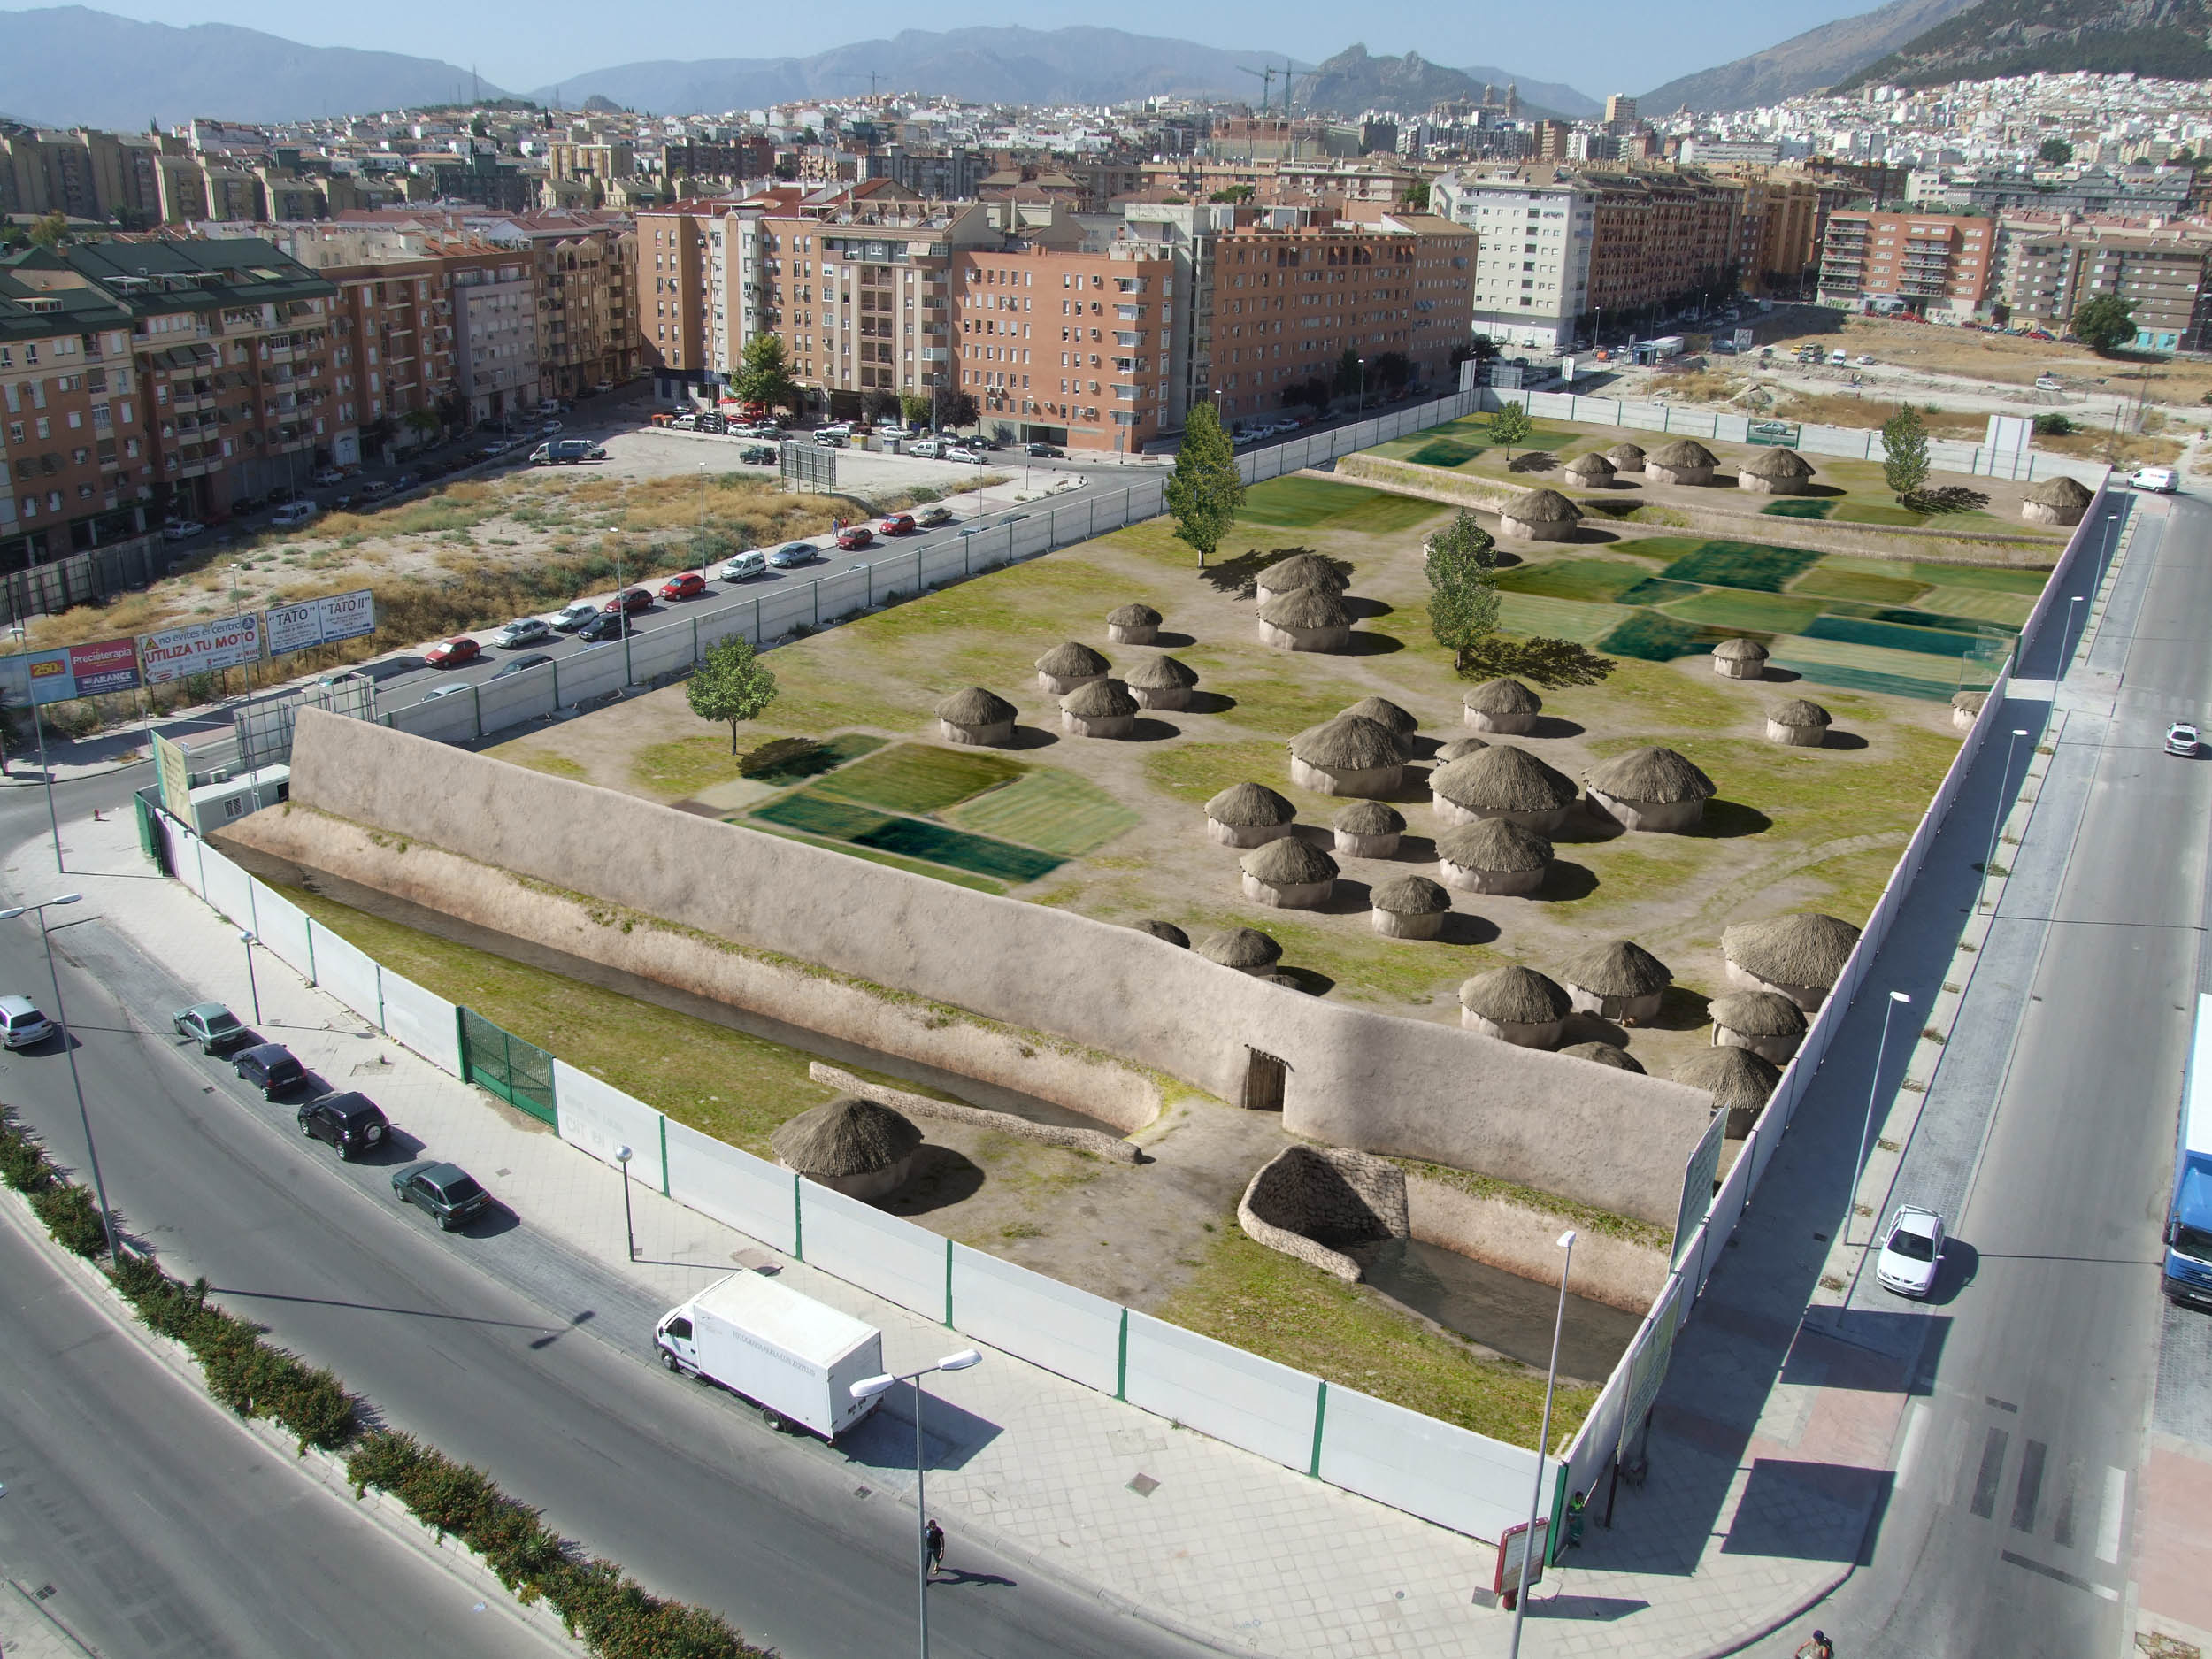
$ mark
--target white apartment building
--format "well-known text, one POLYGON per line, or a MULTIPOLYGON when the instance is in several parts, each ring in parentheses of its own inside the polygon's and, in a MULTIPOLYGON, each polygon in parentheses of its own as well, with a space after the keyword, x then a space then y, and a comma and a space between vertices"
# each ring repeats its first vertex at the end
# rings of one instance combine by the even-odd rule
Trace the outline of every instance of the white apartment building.
POLYGON ((1594 193, 1547 167, 1486 177, 1443 174, 1432 183, 1431 211, 1477 232, 1477 264, 1472 332, 1507 347, 1555 353, 1572 349, 1587 299, 1594 221, 1594 193))
POLYGON ((528 254, 518 251, 515 262, 491 269, 465 270, 454 273, 456 372, 459 392, 467 399, 471 421, 482 421, 535 405, 539 399, 538 308, 528 254))

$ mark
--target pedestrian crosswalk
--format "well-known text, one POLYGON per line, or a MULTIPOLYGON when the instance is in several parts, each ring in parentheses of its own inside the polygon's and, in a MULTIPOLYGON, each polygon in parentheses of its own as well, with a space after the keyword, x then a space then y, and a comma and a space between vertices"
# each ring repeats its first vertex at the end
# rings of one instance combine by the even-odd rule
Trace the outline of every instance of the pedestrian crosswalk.
POLYGON ((1898 1472, 1901 1489, 1925 1477, 1939 1482, 1934 1495, 1939 1510, 1962 1515, 1968 1524, 1989 1525, 2001 1559, 2010 1565, 2111 1602, 2119 1600, 2119 1588, 2103 1579, 2116 1577, 2124 1541, 2130 1476, 2126 1470, 2070 1455, 2023 1425, 2018 1405, 1992 1396, 1977 1409, 1940 1412, 1948 1421, 1935 1428, 1939 1409, 1926 1407, 1908 1427, 1898 1472), (1922 1476, 1923 1450, 1933 1440, 1932 1474, 1922 1476))

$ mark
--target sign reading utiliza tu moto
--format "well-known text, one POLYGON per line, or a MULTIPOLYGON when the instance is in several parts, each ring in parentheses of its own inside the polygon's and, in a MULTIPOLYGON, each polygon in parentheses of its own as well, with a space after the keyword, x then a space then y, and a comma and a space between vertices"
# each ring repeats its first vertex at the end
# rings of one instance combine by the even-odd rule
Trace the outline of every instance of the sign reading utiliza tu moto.
POLYGON ((190 674, 211 672, 258 660, 263 651, 259 613, 247 613, 234 617, 145 635, 139 641, 145 680, 149 685, 166 683, 190 674))

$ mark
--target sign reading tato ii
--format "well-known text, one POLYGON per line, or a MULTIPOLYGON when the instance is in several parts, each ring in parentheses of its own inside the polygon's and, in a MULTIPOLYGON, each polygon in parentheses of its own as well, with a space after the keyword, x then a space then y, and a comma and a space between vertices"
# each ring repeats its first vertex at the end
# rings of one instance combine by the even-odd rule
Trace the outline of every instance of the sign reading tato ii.
POLYGON ((143 635, 140 643, 145 681, 150 684, 165 683, 189 674, 215 672, 257 660, 261 655, 262 634, 258 612, 143 635))
POLYGON ((265 613, 268 654, 276 656, 371 634, 375 628, 374 603, 372 590, 363 589, 306 602, 297 605, 272 609, 265 613))

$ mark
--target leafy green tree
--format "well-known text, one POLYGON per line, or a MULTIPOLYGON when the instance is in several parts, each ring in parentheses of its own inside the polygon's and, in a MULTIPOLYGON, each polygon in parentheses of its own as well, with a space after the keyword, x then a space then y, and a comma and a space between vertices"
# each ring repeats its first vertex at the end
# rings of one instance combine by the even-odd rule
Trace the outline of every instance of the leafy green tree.
POLYGON ((1233 442, 1222 426, 1216 407, 1210 401, 1192 407, 1172 474, 1165 486, 1165 503, 1176 526, 1173 534, 1198 551, 1201 570, 1233 524, 1244 495, 1244 487, 1237 469, 1233 442))
POLYGON ((741 636, 736 636, 709 650, 686 683, 687 699, 694 713, 705 721, 729 723, 732 734, 732 755, 735 757, 740 724, 757 718, 774 700, 779 692, 774 676, 758 659, 754 646, 741 636))
POLYGON ((926 396, 912 393, 902 393, 899 398, 900 413, 906 425, 911 427, 923 427, 929 423, 932 412, 932 402, 926 396))
POLYGON ((1255 196, 1255 187, 1248 184, 1231 185, 1208 196, 1209 203, 1222 204, 1239 204, 1248 203, 1255 196))
POLYGON ((1372 372, 1377 381, 1394 391, 1405 386, 1413 377, 1415 366, 1411 358, 1406 354, 1394 350, 1381 353, 1372 364, 1372 372))
POLYGON ((1364 372, 1361 358, 1354 349, 1347 347, 1340 357, 1333 373, 1333 388, 1337 396, 1356 395, 1363 389, 1364 372))
POLYGON ((884 388, 873 388, 864 394, 862 401, 864 417, 871 422, 887 419, 899 412, 900 400, 895 392, 884 388))
POLYGON ((1884 477, 1889 488, 1901 502, 1919 493, 1925 484, 1930 470, 1927 431, 1918 412, 1908 405, 1903 405, 1881 426, 1884 477))
POLYGON ((28 237, 34 245, 50 250, 59 246, 68 239, 70 232, 68 219, 65 213, 58 210, 39 218, 31 227, 28 237))
POLYGON ((771 331, 756 334, 744 347, 741 365, 731 388, 741 402, 759 403, 768 408, 797 406, 801 392, 790 374, 784 342, 780 335, 771 331))
POLYGON ((2039 161, 2048 167, 2062 167, 2070 162, 2075 152, 2070 142, 2062 137, 2053 136, 2043 141, 2037 152, 2039 161))
POLYGON ((932 389, 932 425, 938 430, 953 431, 976 424, 979 419, 979 410, 972 394, 950 386, 940 385, 932 389))
POLYGON ((1425 213, 1430 210, 1431 203, 1430 183, 1426 179, 1414 180, 1409 186, 1401 204, 1409 211, 1425 213))
POLYGON ((1428 606, 1432 629, 1439 643, 1457 656, 1489 636, 1496 628, 1501 602, 1495 581, 1494 541, 1470 511, 1463 508, 1449 525, 1428 541, 1424 570, 1432 590, 1428 606))
POLYGON ((2130 301, 2117 294, 2096 296, 2077 308, 2070 326, 2077 339, 2099 353, 2108 353, 2134 342, 2138 332, 2130 301))
POLYGON ((1517 678, 1548 689, 1591 685, 1603 681, 1617 664, 1573 641, 1542 636, 1516 640, 1493 634, 1458 653, 1455 667, 1461 677, 1480 680, 1503 677, 1517 678))
POLYGON ((1492 412, 1487 426, 1487 434, 1491 441, 1505 449, 1508 461, 1511 461, 1513 447, 1526 441, 1532 432, 1532 424, 1525 406, 1521 403, 1507 402, 1492 412))

